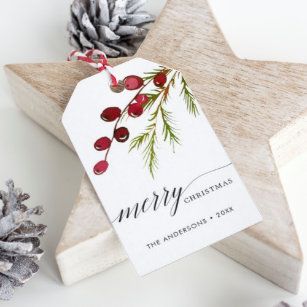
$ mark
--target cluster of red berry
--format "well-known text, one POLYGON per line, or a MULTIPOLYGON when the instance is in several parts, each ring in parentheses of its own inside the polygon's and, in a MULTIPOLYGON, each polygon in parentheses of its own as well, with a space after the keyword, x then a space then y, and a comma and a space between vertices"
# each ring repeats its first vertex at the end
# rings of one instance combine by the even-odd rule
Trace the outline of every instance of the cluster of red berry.
MULTIPOLYGON (((112 138, 105 136, 101 137, 95 142, 94 147, 96 150, 101 151, 107 150, 105 157, 105 159, 100 161, 95 165, 93 170, 96 175, 100 175, 106 171, 109 165, 107 161, 107 155, 112 143, 114 139, 118 142, 122 143, 127 141, 129 137, 129 130, 125 127, 117 127, 120 119, 123 113, 127 110, 128 115, 135 118, 140 116, 143 114, 144 108, 149 99, 146 94, 140 94, 141 90, 145 87, 144 81, 141 77, 134 75, 130 75, 123 80, 124 86, 126 90, 139 90, 135 97, 129 103, 123 111, 117 107, 109 107, 103 110, 101 114, 101 119, 107 122, 111 122, 116 121, 112 138)), ((155 75, 153 79, 153 83, 158 87, 163 87, 167 80, 166 73, 160 72, 155 75)))

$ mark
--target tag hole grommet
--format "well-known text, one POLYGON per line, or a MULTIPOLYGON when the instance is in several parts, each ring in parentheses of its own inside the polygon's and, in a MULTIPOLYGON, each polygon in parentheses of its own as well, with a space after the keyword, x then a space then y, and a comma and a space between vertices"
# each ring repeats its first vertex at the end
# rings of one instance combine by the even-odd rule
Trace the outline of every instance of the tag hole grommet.
POLYGON ((113 92, 118 93, 122 92, 123 91, 125 87, 124 86, 124 82, 121 80, 119 80, 117 84, 118 85, 113 85, 110 81, 110 88, 113 92))

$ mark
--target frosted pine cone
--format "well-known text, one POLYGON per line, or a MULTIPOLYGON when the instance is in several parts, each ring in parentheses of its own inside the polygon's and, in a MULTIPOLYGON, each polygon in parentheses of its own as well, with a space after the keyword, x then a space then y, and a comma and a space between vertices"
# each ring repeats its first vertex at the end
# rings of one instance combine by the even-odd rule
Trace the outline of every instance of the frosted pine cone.
POLYGON ((39 206, 29 209, 22 203, 29 198, 29 194, 25 194, 19 189, 14 187, 14 182, 10 179, 7 183, 8 188, 8 192, 0 191, 0 198, 3 204, 0 207, 0 299, 9 300, 13 295, 15 287, 21 286, 37 272, 39 268, 35 261, 40 259, 44 251, 40 247, 40 237, 46 233, 46 226, 41 224, 36 225, 28 219, 32 215, 39 215, 43 213, 43 209, 39 206))
POLYGON ((154 17, 146 12, 140 10, 147 0, 74 0, 71 6, 71 20, 68 24, 69 38, 70 44, 75 48, 81 51, 92 49, 98 49, 102 51, 109 57, 130 56, 134 54, 145 37, 148 30, 142 26, 155 20, 154 17))

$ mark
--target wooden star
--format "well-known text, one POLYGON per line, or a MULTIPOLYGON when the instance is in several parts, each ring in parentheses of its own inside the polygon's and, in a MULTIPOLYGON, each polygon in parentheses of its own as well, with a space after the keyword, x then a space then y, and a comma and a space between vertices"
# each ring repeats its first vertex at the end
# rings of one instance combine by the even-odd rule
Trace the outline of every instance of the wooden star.
MULTIPOLYGON (((206 1, 190 0, 169 0, 157 22, 138 51, 137 56, 178 69, 183 73, 218 136, 236 167, 264 218, 263 222, 217 243, 214 247, 259 274, 291 292, 297 292, 303 260, 299 242, 278 172, 278 168, 285 164, 303 151, 307 140, 307 65, 254 61, 238 59, 234 55, 225 41, 212 16, 206 1)), ((68 284, 102 270, 127 258, 86 177, 81 186, 80 195, 70 216, 57 251, 57 259, 64 282, 68 284), (85 221, 92 220, 90 229, 81 227, 85 221)), ((8 65, 7 70, 17 104, 32 118, 67 144, 70 144, 60 122, 61 114, 77 82, 82 79, 95 73, 93 69, 83 63, 8 65)))

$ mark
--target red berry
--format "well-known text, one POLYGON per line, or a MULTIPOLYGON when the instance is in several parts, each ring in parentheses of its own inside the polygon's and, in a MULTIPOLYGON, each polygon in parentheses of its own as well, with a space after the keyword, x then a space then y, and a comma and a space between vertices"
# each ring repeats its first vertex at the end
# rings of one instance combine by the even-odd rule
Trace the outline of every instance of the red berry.
POLYGON ((167 77, 165 73, 161 72, 159 73, 155 76, 153 81, 156 86, 161 87, 166 83, 167 79, 167 77))
POLYGON ((136 94, 135 101, 143 106, 147 103, 149 99, 147 95, 145 94, 138 94, 137 96, 136 94))
POLYGON ((114 133, 114 138, 119 142, 123 142, 127 141, 127 140, 129 137, 129 133, 128 129, 124 127, 119 127, 121 128, 117 128, 114 133))
POLYGON ((105 172, 107 169, 109 165, 107 161, 103 160, 101 161, 100 161, 94 166, 93 170, 96 175, 99 175, 105 172))
POLYGON ((121 110, 117 107, 109 107, 105 109, 104 109, 102 113, 101 114, 101 119, 103 119, 105 121, 110 122, 115 120, 120 117, 121 113, 121 110))
POLYGON ((129 116, 134 117, 139 117, 143 112, 143 108, 141 104, 137 103, 132 103, 128 108, 128 112, 129 116))
POLYGON ((96 142, 95 141, 94 148, 99 151, 105 150, 109 148, 111 144, 111 140, 107 137, 103 137, 99 138, 96 142))
POLYGON ((142 86, 143 86, 144 81, 143 80, 141 77, 133 75, 129 75, 131 76, 127 76, 123 81, 124 81, 124 85, 127 90, 134 90, 138 89, 142 86))

